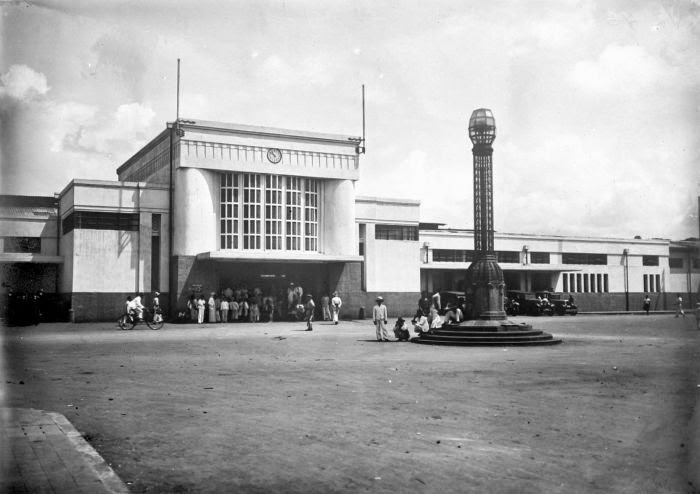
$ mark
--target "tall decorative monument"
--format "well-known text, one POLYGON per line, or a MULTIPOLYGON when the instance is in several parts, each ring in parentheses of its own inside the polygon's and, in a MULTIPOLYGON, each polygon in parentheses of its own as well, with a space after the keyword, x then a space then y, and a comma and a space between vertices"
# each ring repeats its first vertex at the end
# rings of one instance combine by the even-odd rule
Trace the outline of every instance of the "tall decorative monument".
POLYGON ((413 341, 419 343, 457 345, 536 345, 561 343, 561 340, 553 338, 550 334, 533 329, 531 325, 509 321, 504 310, 504 300, 505 284, 502 270, 498 264, 494 246, 493 183, 492 145, 496 135, 496 124, 491 110, 481 108, 473 111, 469 121, 469 137, 473 145, 473 194, 474 216, 474 243, 475 257, 466 272, 466 316, 469 320, 454 324, 447 324, 438 329, 433 329, 413 341))
POLYGON ((475 109, 469 121, 469 137, 473 144, 473 193, 474 215, 474 242, 475 258, 469 268, 466 277, 471 303, 471 319, 494 320, 506 320, 504 308, 504 294, 505 286, 503 273, 497 262, 497 257, 494 251, 493 188, 492 157, 493 151, 492 144, 496 136, 495 120, 490 109, 475 109))

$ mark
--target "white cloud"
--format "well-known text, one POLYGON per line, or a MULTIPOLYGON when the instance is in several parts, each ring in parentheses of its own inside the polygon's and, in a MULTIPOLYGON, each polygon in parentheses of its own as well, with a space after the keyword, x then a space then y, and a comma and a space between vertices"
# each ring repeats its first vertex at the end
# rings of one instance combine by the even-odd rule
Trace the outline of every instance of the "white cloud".
POLYGON ((611 44, 605 47, 596 60, 590 60, 578 62, 569 75, 569 82, 581 89, 595 93, 612 94, 634 94, 650 90, 659 82, 663 80, 665 73, 672 69, 665 66, 662 61, 649 54, 644 47, 640 46, 611 44))
POLYGON ((43 73, 38 72, 25 65, 12 65, 7 72, 0 77, 2 84, 0 88, 0 96, 4 95, 21 100, 37 95, 45 95, 49 90, 46 77, 43 73))

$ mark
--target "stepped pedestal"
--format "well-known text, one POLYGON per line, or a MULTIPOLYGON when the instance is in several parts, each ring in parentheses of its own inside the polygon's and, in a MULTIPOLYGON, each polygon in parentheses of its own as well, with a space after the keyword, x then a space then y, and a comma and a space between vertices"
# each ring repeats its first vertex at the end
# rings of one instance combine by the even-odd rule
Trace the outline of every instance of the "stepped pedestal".
POLYGON ((416 343, 425 344, 459 345, 466 346, 489 346, 512 345, 522 346, 535 345, 551 345, 563 342, 550 334, 539 330, 533 329, 531 325, 522 323, 516 323, 506 320, 471 320, 459 324, 449 325, 423 333, 417 338, 410 340, 416 343))

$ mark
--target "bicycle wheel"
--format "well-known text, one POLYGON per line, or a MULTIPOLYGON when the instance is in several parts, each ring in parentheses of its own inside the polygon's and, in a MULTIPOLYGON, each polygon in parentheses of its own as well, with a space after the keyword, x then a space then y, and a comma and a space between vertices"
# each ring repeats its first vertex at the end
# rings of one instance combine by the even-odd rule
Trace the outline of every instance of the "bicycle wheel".
POLYGON ((150 313, 145 315, 145 320, 149 328, 153 330, 158 330, 162 328, 164 323, 163 324, 163 319, 161 314, 155 314, 151 315, 150 313))
POLYGON ((119 326, 122 330, 128 330, 132 329, 135 325, 135 321, 134 320, 130 318, 128 314, 124 314, 118 318, 117 322, 119 326))

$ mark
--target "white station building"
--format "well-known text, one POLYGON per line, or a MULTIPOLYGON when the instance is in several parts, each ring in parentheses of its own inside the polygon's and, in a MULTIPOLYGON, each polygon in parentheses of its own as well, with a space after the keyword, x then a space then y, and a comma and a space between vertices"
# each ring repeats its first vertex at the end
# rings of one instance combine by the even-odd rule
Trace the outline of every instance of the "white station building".
MULTIPOLYGON (((422 292, 464 289, 464 276, 473 254, 473 231, 452 229, 439 224, 420 224, 420 201, 355 196, 356 183, 360 178, 360 137, 200 121, 181 120, 177 126, 171 124, 116 170, 118 181, 73 180, 53 197, 0 196, 2 294, 42 290, 55 301, 57 319, 69 317, 77 321, 112 320, 121 314, 127 294, 161 292, 161 303, 182 311, 190 294, 217 292, 238 287, 257 288, 281 301, 291 282, 318 298, 337 290, 344 302, 344 316, 356 318, 362 307, 369 311, 377 294, 384 297, 391 316, 412 315, 422 292)), ((671 309, 677 293, 693 304, 700 291, 700 244, 697 239, 677 242, 661 239, 619 239, 495 233, 495 245, 508 289, 527 291, 551 290, 573 295, 581 311, 613 311, 640 310, 643 294, 650 293, 654 310, 671 309)))

